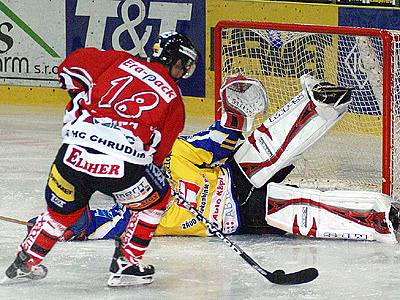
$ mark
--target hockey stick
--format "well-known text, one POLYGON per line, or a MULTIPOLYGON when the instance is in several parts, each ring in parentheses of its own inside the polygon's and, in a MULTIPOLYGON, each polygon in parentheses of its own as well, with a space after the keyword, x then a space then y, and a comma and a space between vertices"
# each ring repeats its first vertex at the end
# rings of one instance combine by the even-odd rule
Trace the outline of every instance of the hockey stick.
POLYGON ((309 268, 305 269, 292 273, 287 274, 282 270, 276 270, 273 272, 268 271, 263 268, 246 253, 242 249, 223 234, 216 224, 211 222, 205 217, 176 191, 172 190, 172 194, 177 198, 178 202, 185 206, 195 217, 199 221, 200 221, 206 225, 210 231, 212 233, 220 239, 238 254, 258 272, 268 280, 273 283, 283 285, 292 285, 306 283, 311 281, 315 279, 318 275, 318 270, 314 268, 309 268))
POLYGON ((8 222, 24 225, 29 226, 27 225, 33 226, 34 224, 24 221, 8 217, 2 216, 0 214, 0 220, 2 220, 8 222))

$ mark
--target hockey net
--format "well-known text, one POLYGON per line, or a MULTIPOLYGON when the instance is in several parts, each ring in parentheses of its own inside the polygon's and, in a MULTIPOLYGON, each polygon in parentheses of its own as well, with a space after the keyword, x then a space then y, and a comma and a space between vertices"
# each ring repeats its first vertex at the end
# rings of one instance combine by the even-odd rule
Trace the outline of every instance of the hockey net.
MULTIPOLYGON (((380 191, 398 198, 400 194, 399 154, 400 118, 399 56, 400 50, 399 32, 360 28, 232 21, 220 21, 215 28, 214 43, 215 96, 218 100, 218 90, 225 77, 238 73, 259 80, 266 88, 270 101, 266 114, 258 117, 255 127, 280 108, 301 90, 299 78, 304 74, 310 74, 318 78, 337 84, 353 88, 352 101, 348 112, 343 119, 297 161, 295 170, 289 179, 294 184, 317 188, 358 189, 380 191)), ((216 100, 216 117, 220 115, 219 104, 216 100)))

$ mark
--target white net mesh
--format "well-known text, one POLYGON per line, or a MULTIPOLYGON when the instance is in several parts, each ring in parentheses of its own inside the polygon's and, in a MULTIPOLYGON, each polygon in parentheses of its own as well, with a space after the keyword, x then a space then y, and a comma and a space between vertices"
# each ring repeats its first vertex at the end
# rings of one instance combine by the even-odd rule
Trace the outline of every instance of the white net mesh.
POLYGON ((389 136, 394 147, 390 149, 383 155, 383 117, 382 96, 384 84, 383 71, 384 54, 382 37, 370 36, 308 32, 303 32, 233 27, 221 29, 221 66, 215 65, 216 73, 221 71, 222 79, 238 72, 246 76, 259 80, 266 89, 269 97, 269 106, 266 113, 255 125, 259 125, 263 120, 281 107, 301 90, 299 78, 305 73, 332 83, 354 88, 348 113, 331 131, 301 157, 296 164, 296 168, 289 180, 296 184, 320 188, 362 189, 378 191, 382 190, 382 157, 386 154, 390 160, 394 195, 400 195, 398 162, 400 158, 398 137, 400 130, 398 123, 400 110, 398 65, 400 42, 396 40, 398 33, 391 33, 395 38, 392 49, 392 74, 394 79, 390 84, 392 91, 391 107, 392 113, 392 136, 389 129, 389 136))

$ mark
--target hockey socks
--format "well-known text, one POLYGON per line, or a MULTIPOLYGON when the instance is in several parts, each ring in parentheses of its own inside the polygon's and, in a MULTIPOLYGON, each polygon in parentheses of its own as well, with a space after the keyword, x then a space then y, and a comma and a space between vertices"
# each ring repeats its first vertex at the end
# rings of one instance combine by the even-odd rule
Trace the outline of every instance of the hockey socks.
POLYGON ((39 216, 35 224, 25 239, 19 247, 18 251, 24 250, 31 258, 28 262, 28 266, 36 265, 40 263, 62 235, 66 229, 77 221, 81 215, 84 209, 75 212, 67 215, 63 215, 49 209, 39 216))

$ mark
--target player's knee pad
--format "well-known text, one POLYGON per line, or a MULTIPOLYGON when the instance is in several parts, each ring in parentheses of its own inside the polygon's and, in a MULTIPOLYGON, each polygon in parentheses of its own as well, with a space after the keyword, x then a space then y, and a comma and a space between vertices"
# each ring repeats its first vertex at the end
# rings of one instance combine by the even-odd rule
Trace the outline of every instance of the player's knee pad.
POLYGON ((84 207, 73 212, 71 212, 67 214, 62 214, 53 210, 52 209, 48 207, 47 210, 48 213, 53 220, 61 224, 66 227, 69 227, 75 224, 81 217, 86 207, 84 207))
POLYGON ((260 187, 266 183, 274 174, 283 168, 293 163, 298 157, 318 140, 334 125, 339 121, 347 110, 351 94, 350 89, 338 87, 327 83, 320 83, 312 78, 306 77, 301 80, 304 90, 295 97, 275 114, 267 119, 264 123, 253 132, 239 148, 234 157, 243 172, 254 186, 260 187))
POLYGON ((268 224, 286 231, 286 232, 305 236, 323 238, 349 239, 358 240, 375 240, 390 243, 397 243, 392 223, 391 223, 389 214, 391 210, 392 199, 388 196, 377 192, 355 191, 321 191, 313 189, 296 188, 280 184, 270 183, 267 189, 267 209, 266 220, 268 224))
POLYGON ((83 210, 80 217, 79 218, 73 225, 67 228, 64 232, 62 236, 59 240, 62 241, 77 240, 81 240, 85 239, 85 234, 90 225, 91 221, 91 215, 90 211, 89 206, 86 206, 83 210))

